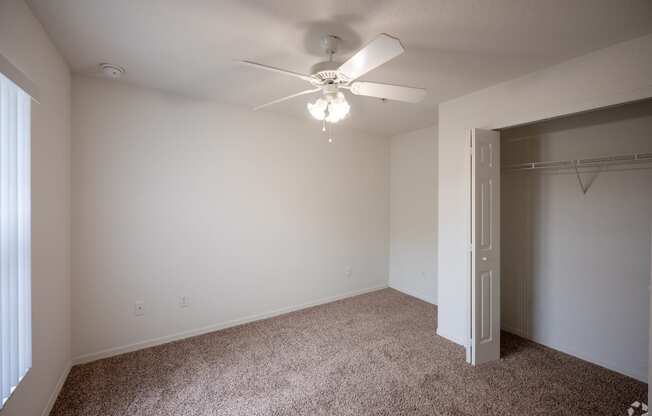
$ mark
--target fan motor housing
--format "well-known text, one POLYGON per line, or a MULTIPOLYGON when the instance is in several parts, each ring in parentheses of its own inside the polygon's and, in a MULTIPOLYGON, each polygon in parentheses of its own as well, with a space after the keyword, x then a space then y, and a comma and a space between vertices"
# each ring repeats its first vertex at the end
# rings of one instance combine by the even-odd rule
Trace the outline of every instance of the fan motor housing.
POLYGON ((311 70, 312 76, 318 79, 323 84, 329 84, 342 83, 346 82, 338 71, 338 69, 341 64, 336 62, 330 61, 323 61, 325 62, 320 62, 312 66, 311 70))

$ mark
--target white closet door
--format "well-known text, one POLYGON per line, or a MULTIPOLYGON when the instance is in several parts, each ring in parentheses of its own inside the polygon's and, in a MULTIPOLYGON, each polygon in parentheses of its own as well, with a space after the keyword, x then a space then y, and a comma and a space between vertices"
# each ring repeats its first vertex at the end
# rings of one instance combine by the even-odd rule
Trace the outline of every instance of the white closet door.
POLYGON ((500 355, 500 133, 493 131, 473 129, 471 133, 472 158, 471 187, 472 216, 471 249, 471 336, 469 359, 472 365, 476 365, 499 359, 500 355))

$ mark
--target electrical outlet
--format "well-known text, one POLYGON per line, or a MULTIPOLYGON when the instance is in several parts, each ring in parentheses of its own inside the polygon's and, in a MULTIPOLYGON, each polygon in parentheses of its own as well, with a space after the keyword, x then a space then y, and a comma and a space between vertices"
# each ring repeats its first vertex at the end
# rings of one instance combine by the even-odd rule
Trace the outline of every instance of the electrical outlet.
POLYGON ((134 306, 134 312, 135 316, 143 316, 145 313, 145 305, 144 301, 137 301, 134 306))
POLYGON ((190 300, 188 296, 181 296, 179 299, 179 305, 181 308, 185 308, 190 306, 190 300))
POLYGON ((346 266, 345 272, 345 276, 347 277, 351 277, 352 275, 352 268, 353 267, 349 266, 347 268, 346 266))

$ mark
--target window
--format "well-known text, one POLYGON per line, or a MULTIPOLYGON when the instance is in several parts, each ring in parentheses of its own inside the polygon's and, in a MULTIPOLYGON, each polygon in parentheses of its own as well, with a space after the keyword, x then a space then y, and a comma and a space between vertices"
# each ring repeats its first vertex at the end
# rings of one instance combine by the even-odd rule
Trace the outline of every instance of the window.
POLYGON ((31 367, 31 209, 30 184, 30 124, 31 97, 8 78, 0 73, 0 379, 0 409, 31 367))

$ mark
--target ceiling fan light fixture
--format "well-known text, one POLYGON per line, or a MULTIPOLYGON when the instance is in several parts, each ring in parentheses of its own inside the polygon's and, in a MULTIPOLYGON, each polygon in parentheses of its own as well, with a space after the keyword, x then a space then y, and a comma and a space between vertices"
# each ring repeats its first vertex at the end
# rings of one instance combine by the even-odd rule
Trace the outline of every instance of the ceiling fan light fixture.
POLYGON ((307 107, 312 117, 320 121, 324 121, 331 123, 336 123, 347 117, 350 111, 350 106, 345 97, 341 92, 329 94, 319 98, 313 103, 308 102, 307 107))

